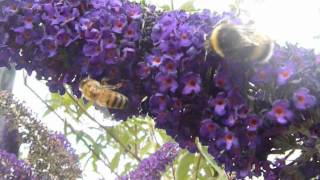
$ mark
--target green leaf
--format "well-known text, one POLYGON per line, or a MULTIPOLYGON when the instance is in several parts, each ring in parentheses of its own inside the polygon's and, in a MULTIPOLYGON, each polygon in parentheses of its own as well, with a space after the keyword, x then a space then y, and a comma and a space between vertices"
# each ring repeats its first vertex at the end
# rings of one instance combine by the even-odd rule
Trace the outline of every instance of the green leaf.
POLYGON ((210 165, 216 172, 216 179, 219 180, 223 180, 228 179, 224 170, 220 167, 218 165, 214 160, 212 156, 208 153, 208 148, 201 145, 198 138, 196 138, 196 143, 197 147, 200 152, 200 153, 206 160, 210 165))
POLYGON ((52 112, 54 112, 50 109, 48 109, 43 113, 42 117, 44 117, 51 113, 52 112))
POLYGON ((179 180, 184 180, 188 179, 189 176, 188 173, 190 169, 190 165, 194 163, 195 158, 194 154, 192 154, 187 151, 185 151, 181 156, 178 161, 178 163, 176 175, 177 176, 176 179, 179 180))
POLYGON ((121 155, 121 152, 117 152, 114 156, 112 160, 111 161, 111 171, 114 171, 116 167, 117 168, 118 167, 121 155))
POLYGON ((155 144, 150 142, 148 143, 144 146, 144 147, 139 150, 139 154, 141 158, 144 154, 145 154, 149 152, 151 152, 151 151, 155 146, 155 144))
POLYGON ((195 0, 190 0, 188 1, 181 5, 182 6, 178 9, 184 10, 188 12, 195 11, 196 10, 194 6, 194 4, 195 0))
POLYGON ((81 160, 88 155, 88 152, 83 152, 85 153, 81 153, 79 156, 80 161, 81 160))

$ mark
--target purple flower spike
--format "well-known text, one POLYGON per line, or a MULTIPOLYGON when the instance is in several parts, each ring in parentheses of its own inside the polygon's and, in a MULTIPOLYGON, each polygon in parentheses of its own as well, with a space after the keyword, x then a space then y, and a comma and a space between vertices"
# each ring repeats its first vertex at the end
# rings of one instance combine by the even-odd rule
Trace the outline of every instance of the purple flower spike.
POLYGON ((91 3, 93 7, 97 9, 106 7, 108 0, 91 0, 91 3))
POLYGON ((253 77, 252 78, 252 82, 255 83, 260 84, 269 82, 273 76, 274 75, 272 70, 270 66, 265 66, 257 68, 255 73, 253 77))
POLYGON ((221 88, 226 89, 224 90, 228 90, 232 87, 231 86, 230 78, 227 72, 223 70, 222 70, 218 71, 218 72, 214 78, 215 86, 221 88))
POLYGON ((85 31, 85 37, 87 41, 91 41, 98 42, 101 38, 102 34, 98 29, 92 28, 92 29, 85 31))
POLYGON ((160 71, 166 74, 170 74, 175 75, 177 73, 177 69, 176 65, 177 67, 176 63, 171 60, 167 59, 163 61, 163 62, 160 66, 160 71))
POLYGON ((235 137, 233 133, 229 131, 225 131, 217 142, 218 147, 221 147, 227 149, 225 150, 229 150, 233 147, 238 147, 239 145, 239 143, 237 137, 235 137))
POLYGON ((42 51, 43 52, 48 54, 48 57, 54 57, 52 56, 56 55, 57 51, 57 42, 55 38, 50 36, 47 36, 43 38, 40 43, 40 48, 42 51))
POLYGON ((107 49, 111 48, 115 48, 118 46, 114 43, 116 43, 116 38, 115 34, 108 30, 104 30, 103 32, 102 30, 102 43, 104 48, 107 49))
POLYGON ((215 138, 220 127, 215 123, 213 123, 211 119, 206 119, 201 122, 200 133, 201 136, 208 139, 211 139, 215 138))
POLYGON ((117 18, 113 21, 113 24, 112 31, 116 33, 120 33, 118 34, 122 33, 122 32, 124 28, 127 24, 127 22, 126 17, 122 16, 121 16, 117 18))
POLYGON ((154 94, 156 95, 151 96, 149 103, 149 104, 151 108, 155 112, 163 111, 167 110, 169 104, 169 100, 170 100, 169 96, 159 93, 154 94))
POLYGON ((152 54, 146 56, 145 59, 150 66, 152 67, 156 67, 160 66, 161 62, 162 64, 163 59, 158 52, 156 52, 152 54))
POLYGON ((104 58, 104 62, 107 64, 115 64, 119 62, 119 58, 120 54, 119 50, 116 48, 111 48, 109 49, 105 49, 104 53, 105 57, 104 58))
POLYGON ((280 86, 285 84, 288 80, 294 73, 295 69, 293 64, 291 63, 288 64, 279 68, 278 73, 277 80, 277 84, 280 86))
POLYGON ((57 41, 59 45, 62 45, 66 47, 70 45, 70 43, 71 43, 75 40, 77 39, 75 38, 73 38, 70 33, 69 33, 65 30, 64 29, 60 30, 57 34, 57 41))
POLYGON ((39 177, 36 177, 34 172, 33 172, 31 168, 27 163, 22 160, 18 160, 17 157, 13 154, 5 152, 7 151, 0 150, 0 174, 3 179, 20 179, 35 180, 39 177))
POLYGON ((75 7, 79 6, 81 3, 81 1, 79 0, 67 0, 67 2, 70 6, 75 7))
POLYGON ((219 92, 221 93, 218 93, 215 99, 210 99, 209 101, 209 105, 213 107, 214 107, 214 111, 217 115, 221 116, 225 115, 226 111, 226 107, 228 103, 227 98, 226 100, 225 93, 223 92, 219 92))
POLYGON ((249 107, 246 105, 240 105, 240 106, 236 108, 236 114, 239 118, 243 119, 247 118, 247 116, 249 112, 249 107))
POLYGON ((20 33, 16 36, 15 41, 16 43, 20 45, 22 45, 26 43, 26 42, 30 42, 30 40, 31 40, 35 37, 35 33, 34 30, 28 29, 27 29, 24 27, 20 27, 13 29, 15 31, 13 32, 20 33))
POLYGON ((232 127, 239 121, 235 114, 233 113, 231 113, 228 118, 224 120, 224 124, 230 127, 232 127))
POLYGON ((250 115, 246 120, 246 129, 249 131, 256 131, 259 127, 260 126, 262 125, 262 121, 261 120, 258 116, 254 115, 250 115))
POLYGON ((134 41, 138 40, 139 36, 139 31, 138 33, 139 27, 139 25, 138 24, 133 22, 134 23, 129 24, 126 29, 125 28, 124 34, 123 36, 128 39, 134 41))
POLYGON ((198 94, 200 92, 201 88, 201 79, 199 74, 197 74, 190 72, 191 73, 187 73, 182 79, 182 83, 184 84, 184 87, 181 94, 188 95, 192 93, 198 94))
POLYGON ((169 142, 169 143, 164 144, 160 149, 147 158, 142 160, 137 168, 126 176, 121 177, 121 180, 136 180, 140 179, 147 180, 157 180, 161 178, 161 172, 165 172, 166 166, 172 163, 179 153, 180 151, 178 144, 173 143, 169 142))
POLYGON ((151 71, 150 67, 148 66, 147 65, 145 62, 141 62, 137 64, 139 65, 138 66, 137 75, 141 78, 139 79, 144 79, 148 77, 150 75, 151 71))
POLYGON ((161 73, 160 73, 156 75, 155 79, 159 86, 159 90, 162 92, 165 92, 169 90, 172 92, 175 92, 178 87, 178 84, 174 77, 172 76, 161 73))
POLYGON ((316 97, 312 95, 309 94, 309 89, 302 87, 295 91, 293 95, 293 100, 297 109, 304 110, 310 108, 315 105, 316 101, 316 97))
POLYGON ((187 47, 191 45, 192 43, 191 38, 192 40, 192 31, 191 33, 192 27, 187 25, 183 25, 179 27, 177 35, 180 41, 179 45, 182 47, 187 47))
POLYGON ((94 42, 95 41, 90 41, 86 43, 83 47, 83 52, 85 56, 87 56, 92 57, 97 56, 101 53, 102 49, 100 43, 94 42))
POLYGON ((285 124, 293 118, 293 112, 289 110, 288 111, 289 106, 289 102, 286 100, 275 100, 273 104, 272 110, 268 112, 268 114, 269 118, 275 120, 279 123, 281 124, 285 124))
POLYGON ((125 8, 126 12, 128 15, 130 19, 137 19, 141 18, 142 14, 142 11, 141 6, 140 6, 137 4, 126 4, 125 8))

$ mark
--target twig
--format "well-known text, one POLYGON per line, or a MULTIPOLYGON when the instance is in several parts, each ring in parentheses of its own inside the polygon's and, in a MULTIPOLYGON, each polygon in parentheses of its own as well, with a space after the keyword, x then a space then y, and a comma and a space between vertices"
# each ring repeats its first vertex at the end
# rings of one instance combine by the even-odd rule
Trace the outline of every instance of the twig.
POLYGON ((134 128, 135 134, 134 135, 135 139, 134 144, 134 152, 137 156, 138 149, 137 144, 138 139, 137 134, 137 126, 138 125, 134 124, 134 128))
POLYGON ((172 172, 173 178, 173 180, 176 180, 175 175, 175 169, 173 163, 171 163, 172 172))
POLYGON ((174 10, 174 5, 173 0, 171 0, 171 10, 174 10))

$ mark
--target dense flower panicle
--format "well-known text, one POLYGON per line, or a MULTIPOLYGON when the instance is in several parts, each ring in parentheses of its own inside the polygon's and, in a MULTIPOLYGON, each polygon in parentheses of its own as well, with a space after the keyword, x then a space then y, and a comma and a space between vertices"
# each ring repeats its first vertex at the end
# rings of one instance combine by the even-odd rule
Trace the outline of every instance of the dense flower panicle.
POLYGON ((17 128, 15 124, 14 126, 14 122, 8 122, 6 121, 4 126, 0 141, 0 149, 1 149, 9 153, 11 153, 17 156, 19 154, 19 150, 21 143, 21 138, 20 136, 17 128))
POLYGON ((297 109, 299 109, 304 110, 309 108, 315 105, 316 101, 316 97, 310 94, 309 95, 309 90, 307 88, 301 87, 295 92, 294 92, 293 96, 293 100, 297 109))
MULTIPOLYGON (((28 153, 28 161, 34 172, 34 176, 41 179, 75 179, 81 177, 81 172, 79 163, 79 159, 71 145, 63 134, 55 133, 51 132, 37 120, 31 112, 22 104, 13 99, 12 95, 5 92, 0 92, 0 110, 5 119, 5 121, 11 123, 9 129, 13 128, 18 129, 17 138, 22 143, 30 145, 28 153)), ((10 142, 1 142, 6 144, 13 143, 14 139, 4 139, 10 142)))
POLYGON ((270 118, 274 119, 279 123, 284 124, 291 120, 293 117, 293 113, 287 108, 289 108, 289 104, 288 101, 282 100, 277 100, 275 101, 274 101, 272 109, 268 114, 270 117, 270 118))
POLYGON ((98 80, 107 77, 111 84, 122 83, 119 91, 129 98, 128 108, 124 110, 110 110, 116 119, 124 119, 131 115, 148 114, 155 118, 156 126, 163 129, 178 142, 180 146, 192 152, 196 151, 195 138, 199 137, 202 144, 209 146, 209 151, 215 158, 219 165, 223 165, 228 172, 236 172, 238 179, 261 175, 268 179, 277 178, 283 167, 275 167, 266 157, 276 149, 284 150, 277 146, 277 138, 284 136, 288 129, 298 127, 299 123, 308 122, 308 129, 312 129, 312 137, 306 137, 299 132, 293 133, 292 137, 301 140, 304 145, 313 146, 317 127, 317 112, 320 89, 319 56, 315 56, 313 51, 290 44, 275 47, 272 58, 267 64, 248 63, 231 59, 223 59, 215 55, 205 45, 213 26, 222 20, 227 20, 235 24, 243 24, 233 13, 218 14, 205 10, 191 14, 182 11, 158 12, 153 6, 143 7, 136 3, 117 0, 92 0, 86 1, 68 0, 61 2, 31 1, 32 5, 19 1, 1 1, 5 8, 0 12, 0 58, 0 65, 9 67, 9 63, 15 63, 15 69, 25 69, 30 74, 35 70, 37 79, 45 79, 51 92, 65 93, 64 83, 70 85, 74 95, 80 98, 79 82, 88 76, 98 80))
POLYGON ((29 165, 25 162, 21 160, 17 159, 16 155, 9 153, 3 150, 0 150, 0 177, 4 179, 16 179, 31 180, 35 180, 37 179, 34 173, 29 165))
POLYGON ((164 144, 161 148, 147 158, 142 160, 136 169, 130 172, 128 175, 121 177, 122 180, 138 180, 142 179, 147 180, 157 180, 161 178, 161 173, 165 171, 167 165, 170 165, 174 160, 177 156, 180 150, 178 144, 169 142, 164 144))

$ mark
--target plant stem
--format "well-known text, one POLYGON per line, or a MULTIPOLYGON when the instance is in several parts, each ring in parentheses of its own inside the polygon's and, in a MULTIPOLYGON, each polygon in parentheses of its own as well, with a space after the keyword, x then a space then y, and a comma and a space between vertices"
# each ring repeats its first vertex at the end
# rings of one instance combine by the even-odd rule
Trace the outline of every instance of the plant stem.
POLYGON ((195 170, 195 176, 194 180, 197 180, 198 178, 199 171, 201 159, 202 157, 200 153, 198 159, 195 170))
POLYGON ((173 0, 171 0, 171 10, 174 10, 174 4, 173 0))

